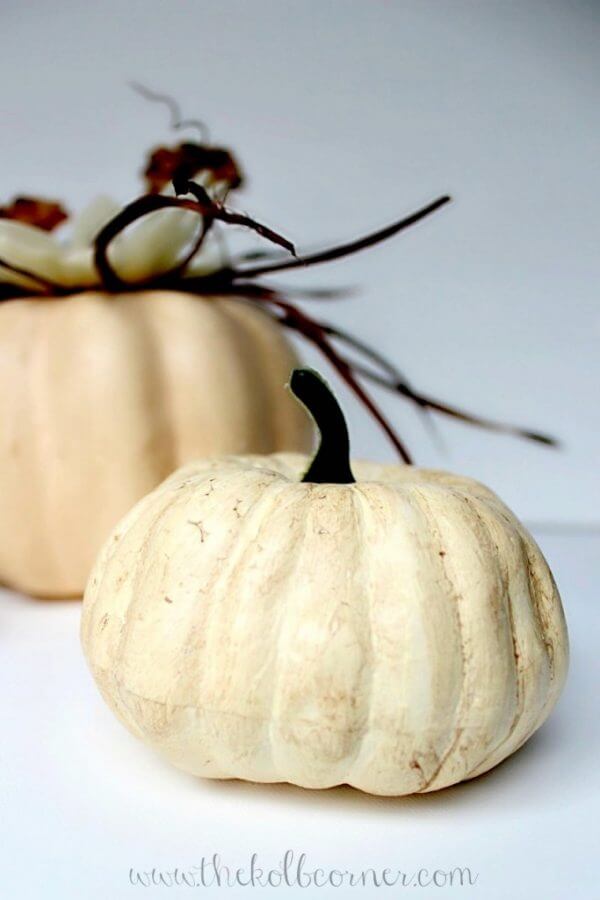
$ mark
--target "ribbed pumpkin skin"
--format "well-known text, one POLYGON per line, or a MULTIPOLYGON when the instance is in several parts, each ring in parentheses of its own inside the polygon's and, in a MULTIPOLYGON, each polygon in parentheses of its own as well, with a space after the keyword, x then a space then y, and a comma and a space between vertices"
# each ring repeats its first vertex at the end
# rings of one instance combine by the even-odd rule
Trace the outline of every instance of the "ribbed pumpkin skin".
POLYGON ((307 449, 312 439, 305 415, 283 387, 297 358, 278 326, 261 311, 238 299, 204 299, 180 293, 156 291, 109 296, 91 292, 60 299, 22 299, 0 303, 0 582, 37 596, 81 596, 95 557, 111 529, 132 505, 183 463, 210 454, 307 449))
POLYGON ((297 479, 309 462, 304 456, 287 455, 206 462, 183 468, 137 506, 115 530, 96 563, 83 600, 82 642, 90 667, 109 706, 132 731, 182 769, 201 776, 292 783, 314 789, 346 783, 373 794, 398 795, 438 789, 485 772, 517 749, 543 722, 557 700, 567 671, 568 641, 560 599, 546 561, 522 525, 491 491, 470 479, 408 467, 353 463, 357 485, 303 484, 297 479))

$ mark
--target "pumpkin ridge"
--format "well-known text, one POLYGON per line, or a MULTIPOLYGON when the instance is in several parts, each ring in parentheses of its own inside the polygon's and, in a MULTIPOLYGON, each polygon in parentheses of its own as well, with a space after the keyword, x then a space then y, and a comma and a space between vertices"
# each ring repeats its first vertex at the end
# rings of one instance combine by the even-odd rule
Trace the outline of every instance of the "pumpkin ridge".
MULTIPOLYGON (((204 589, 212 598, 212 602, 206 611, 203 628, 205 637, 204 652, 205 656, 209 656, 209 649, 219 638, 214 626, 215 618, 222 613, 221 606, 222 597, 234 593, 232 586, 236 580, 242 579, 244 567, 248 557, 253 555, 258 538, 268 521, 268 506, 274 501, 274 497, 285 493, 289 485, 278 473, 272 473, 273 477, 265 483, 264 479, 268 472, 246 470, 246 476, 250 473, 257 478, 257 492, 251 504, 244 513, 242 520, 237 528, 232 528, 227 553, 222 567, 215 570, 214 579, 207 584, 204 589), (250 541, 249 533, 253 535, 250 541)), ((226 645, 229 649, 232 629, 237 612, 234 608, 232 612, 232 620, 226 628, 226 645)), ((224 709, 215 711, 216 715, 231 712, 246 719, 256 721, 256 717, 245 716, 237 711, 224 709)), ((211 750, 214 754, 214 746, 225 741, 217 734, 212 734, 211 739, 211 750)), ((198 689, 197 696, 204 696, 206 680, 203 676, 198 689)), ((226 660, 221 659, 219 668, 227 668, 226 660)), ((193 630, 190 631, 187 647, 193 639, 193 630)), ((269 665, 269 660, 262 660, 262 667, 269 665)), ((252 748, 251 758, 256 755, 256 748, 252 748)), ((221 766, 225 771, 228 767, 222 762, 221 766)), ((196 622, 201 614, 199 606, 196 622)), ((204 666, 204 677, 207 670, 204 666)), ((264 717, 268 720, 268 712, 264 717)))
MULTIPOLYGON (((152 322, 153 306, 145 295, 133 293, 122 298, 109 298, 101 292, 90 290, 75 301, 68 298, 62 301, 65 312, 73 305, 74 313, 69 315, 77 331, 76 335, 85 345, 87 352, 98 353, 98 344, 89 336, 85 316, 76 310, 85 310, 84 302, 89 305, 95 316, 96 331, 104 330, 100 355, 106 354, 106 346, 112 346, 110 361, 120 366, 124 387, 114 396, 111 378, 91 376, 85 386, 89 405, 100 405, 108 399, 117 405, 127 420, 133 419, 138 426, 133 432, 133 439, 123 453, 118 445, 107 442, 108 436, 115 426, 97 417, 93 418, 92 441, 82 452, 88 456, 93 448, 104 444, 104 453, 108 455, 107 476, 110 486, 119 486, 114 494, 109 492, 111 506, 117 519, 151 489, 155 488, 174 467, 176 460, 173 451, 169 410, 165 392, 164 369, 158 347, 158 337, 152 322), (135 472, 129 475, 127 488, 119 484, 119 474, 124 466, 135 472), (98 420, 102 424, 97 432, 98 420)), ((101 545, 103 538, 99 533, 93 545, 101 545)), ((92 554, 93 546, 85 546, 85 556, 92 554)), ((86 559, 85 568, 89 571, 92 561, 86 559)), ((115 520, 111 517, 107 530, 111 530, 115 520)), ((103 495, 96 485, 99 500, 103 495)))
MULTIPOLYGON (((274 640, 274 644, 277 649, 272 676, 272 684, 271 701, 268 728, 268 738, 273 769, 282 782, 288 780, 284 770, 286 765, 285 760, 286 752, 282 753, 277 751, 277 744, 282 742, 281 734, 276 734, 281 728, 283 718, 278 712, 278 704, 281 700, 281 687, 283 663, 281 648, 283 630, 294 592, 288 591, 284 594, 286 598, 278 617, 278 625, 274 640)), ((301 561, 305 540, 309 526, 309 517, 306 513, 300 516, 299 520, 303 525, 301 534, 297 539, 294 546, 295 567, 290 571, 290 580, 301 561)), ((308 502, 314 490, 321 486, 307 484, 299 498, 301 506, 308 507, 308 502)))
MULTIPOLYGON (((421 528, 416 528, 413 534, 415 542, 425 556, 433 556, 434 563, 430 570, 435 574, 433 585, 427 584, 429 595, 423 598, 422 603, 431 604, 431 594, 438 594, 436 587, 438 580, 450 587, 450 597, 447 603, 442 602, 442 607, 452 604, 453 613, 450 617, 454 624, 454 632, 460 656, 460 687, 456 694, 454 706, 454 715, 449 717, 445 727, 444 750, 439 749, 441 742, 435 732, 439 727, 433 726, 434 736, 430 738, 428 748, 415 748, 410 764, 411 768, 419 772, 421 777, 421 783, 413 793, 420 793, 427 790, 452 752, 462 733, 462 729, 457 729, 456 722, 460 710, 465 679, 466 663, 466 655, 463 638, 463 629, 460 611, 460 601, 462 597, 448 571, 444 551, 435 552, 436 547, 443 547, 441 532, 436 515, 426 495, 433 490, 434 496, 444 496, 448 490, 453 496, 456 491, 456 485, 447 485, 436 480, 432 482, 423 481, 417 485, 413 484, 399 486, 405 505, 419 516, 419 525, 423 520, 427 527, 427 533, 432 536, 431 547, 419 539, 421 528), (424 749, 433 756, 433 767, 426 767, 423 763, 425 758, 424 749)), ((434 722, 440 715, 439 710, 434 707, 432 711, 434 722)), ((421 615, 423 619, 428 617, 428 608, 421 615)))
MULTIPOLYGON (((206 586, 196 593, 195 604, 191 609, 184 626, 187 633, 179 652, 181 658, 185 660, 192 650, 197 638, 197 626, 202 614, 205 613, 204 624, 204 632, 206 643, 210 641, 208 625, 212 611, 217 604, 215 585, 222 575, 223 569, 215 567, 214 579, 208 582, 206 586), (213 594, 213 603, 207 604, 206 597, 213 594)), ((192 514, 190 508, 193 503, 194 495, 184 488, 180 493, 181 499, 181 505, 186 511, 186 520, 189 526, 199 527, 200 541, 204 541, 204 534, 202 530, 202 522, 193 520, 188 517, 192 514)), ((214 489, 215 469, 208 468, 202 473, 202 477, 194 479, 194 491, 207 487, 210 494, 214 489)), ((228 559, 232 549, 233 544, 237 537, 237 533, 232 529, 222 551, 224 559, 228 559)), ((175 682, 171 687, 171 693, 176 695, 180 688, 180 684, 184 682, 184 671, 182 670, 180 679, 175 678, 175 682)), ((161 586, 165 595, 173 592, 168 580, 161 586)), ((170 700, 163 698, 161 702, 173 707, 177 705, 170 700)))
MULTIPOLYGON (((308 516, 300 514, 298 520, 304 524, 301 533, 293 543, 293 533, 288 536, 292 549, 288 546, 287 554, 288 560, 287 575, 280 588, 280 592, 288 598, 283 605, 279 604, 277 629, 274 638, 275 651, 273 655, 273 666, 271 674, 268 711, 267 717, 268 721, 267 734, 269 749, 269 756, 272 768, 278 779, 283 781, 287 780, 282 771, 281 760, 278 761, 276 746, 278 738, 275 731, 282 725, 276 713, 279 688, 282 675, 282 655, 280 647, 282 634, 290 604, 291 593, 287 588, 297 574, 308 529, 308 516)), ((313 490, 308 486, 308 490, 298 493, 294 501, 301 509, 307 505, 313 490)))
MULTIPOLYGON (((393 568, 393 543, 399 539, 409 556, 413 558, 415 576, 419 568, 419 561, 428 551, 420 546, 410 519, 414 516, 424 520, 424 513, 412 494, 412 486, 404 483, 380 482, 359 482, 352 488, 364 496, 365 510, 369 509, 369 532, 365 534, 365 544, 383 541, 388 548, 381 558, 372 558, 370 563, 375 578, 379 580, 389 567, 386 556, 390 557, 393 568), (386 534, 390 518, 405 522, 400 533, 386 534), (378 529, 383 529, 386 536, 381 538, 378 529)), ((439 755, 430 742, 417 739, 414 722, 409 721, 395 733, 395 748, 379 746, 381 739, 385 742, 385 729, 381 729, 377 719, 386 692, 392 689, 387 683, 386 667, 379 673, 378 667, 371 672, 372 682, 378 686, 371 696, 368 734, 378 746, 378 753, 393 753, 397 769, 393 781, 402 780, 405 794, 408 783, 418 778, 421 784, 428 778, 427 770, 433 765, 437 768, 439 755), (401 748, 397 740, 406 745, 401 748)), ((355 772, 349 783, 360 789, 376 793, 392 793, 389 772, 382 784, 378 776, 377 787, 371 774, 368 757, 361 759, 359 754, 355 772)), ((417 615, 418 628, 424 623, 423 638, 427 644, 433 632, 425 625, 428 619, 426 612, 427 597, 420 604, 426 608, 417 615)), ((407 687, 408 672, 404 672, 394 684, 394 693, 402 707, 402 697, 407 687)), ((411 603, 411 593, 407 594, 399 586, 391 603, 400 608, 411 603)), ((375 665, 379 660, 379 645, 372 643, 375 665)), ((436 590, 436 579, 427 585, 428 593, 436 590)), ((382 639, 380 621, 376 631, 378 642, 382 639)), ((410 787, 410 792, 415 792, 420 788, 418 784, 410 787)), ((420 677, 414 669, 410 677, 420 677)), ((429 714, 435 717, 434 706, 429 714)), ((431 700, 436 696, 431 692, 431 700)))
MULTIPOLYGON (((41 532, 48 534, 48 539, 45 543, 45 568, 52 572, 53 577, 61 581, 64 571, 64 565, 58 532, 56 528, 52 511, 55 506, 53 501, 54 485, 44 474, 49 458, 54 456, 52 450, 55 444, 55 435, 52 428, 53 418, 51 411, 56 400, 56 392, 52 390, 55 383, 50 375, 54 360, 52 356, 55 343, 47 337, 47 329, 55 324, 54 309, 49 306, 44 308, 42 316, 38 316, 32 328, 31 355, 27 361, 27 369, 30 377, 28 390, 30 411, 29 418, 33 434, 30 441, 32 465, 29 474, 35 473, 37 504, 37 522, 41 532)), ((64 312, 64 307, 59 307, 58 312, 64 312)))
POLYGON ((553 644, 549 637, 548 633, 550 629, 542 612, 540 600, 540 596, 545 599, 546 593, 536 573, 536 568, 531 550, 530 542, 523 535, 523 549, 529 575, 531 598, 532 605, 535 610, 540 632, 540 636, 546 652, 550 671, 550 683, 554 680, 556 676, 555 668, 554 649, 553 644))
MULTIPOLYGON (((495 758, 499 753, 503 759, 508 755, 500 749, 506 746, 510 746, 511 740, 523 717, 525 702, 520 654, 513 610, 510 580, 510 575, 499 546, 490 526, 490 520, 500 528, 496 512, 484 501, 467 496, 466 500, 474 515, 481 525, 482 532, 486 537, 488 544, 494 551, 489 556, 495 560, 503 588, 503 604, 505 608, 509 624, 514 662, 515 688, 515 710, 507 733, 488 748, 482 760, 466 774, 466 779, 479 770, 485 771, 488 760, 495 758)), ((514 531, 509 522, 502 522, 501 529, 503 533, 509 528, 514 531)))
MULTIPOLYGON (((27 308, 34 301, 24 300, 15 300, 14 312, 9 328, 0 332, 0 339, 2 367, 2 390, 0 394, 0 407, 2 411, 2 433, 0 439, 4 448, 9 438, 10 457, 18 452, 21 456, 32 453, 34 444, 29 433, 32 426, 32 415, 26 419, 24 432, 23 421, 17 414, 23 402, 22 393, 28 391, 31 380, 31 368, 30 361, 34 345, 33 337, 37 332, 36 323, 26 316, 19 317, 18 310, 27 308), (8 391, 8 365, 16 365, 19 375, 8 391)), ((9 552, 9 541, 4 539, 0 541, 0 556, 2 560, 2 582, 9 586, 18 586, 18 578, 13 573, 18 572, 22 561, 31 550, 20 542, 18 547, 9 552)), ((17 495, 17 503, 13 499, 18 485, 14 477, 8 477, 2 472, 2 500, 4 504, 9 503, 13 510, 21 506, 22 498, 17 495)), ((31 493, 37 495, 40 470, 36 464, 27 486, 31 493)), ((37 536, 33 532, 37 525, 35 520, 25 532, 18 533, 21 539, 26 533, 33 546, 37 536)), ((2 520, 2 532, 9 528, 13 529, 13 523, 2 520)))
POLYGON ((520 529, 530 578, 533 605, 539 622, 542 639, 547 655, 550 672, 547 698, 541 713, 541 722, 546 719, 560 693, 565 680, 569 656, 568 634, 558 588, 542 553, 535 541, 524 529, 520 529), (539 573, 545 573, 549 584, 550 591, 546 591, 539 573), (558 631, 562 631, 564 638, 562 642, 558 631), (558 604, 552 601, 558 598, 558 604))
MULTIPOLYGON (((467 671, 467 657, 463 633, 463 623, 460 611, 460 601, 464 599, 449 571, 446 555, 438 551, 439 566, 443 577, 450 590, 449 602, 453 602, 456 613, 455 617, 461 661, 461 681, 456 703, 452 722, 448 724, 447 733, 449 741, 442 753, 437 753, 438 761, 436 767, 416 793, 423 793, 429 791, 443 769, 446 762, 454 752, 461 738, 464 729, 458 725, 461 718, 461 711, 467 702, 465 698, 465 690, 467 671)), ((430 506, 427 499, 426 492, 428 485, 418 486, 415 493, 419 500, 418 507, 428 523, 435 544, 443 549, 442 531, 437 518, 430 506)), ((464 496, 464 492, 452 484, 450 492, 457 497, 464 496)), ((447 485, 439 485, 434 486, 447 490, 447 485)))
MULTIPOLYGON (((160 490, 155 494, 155 499, 161 499, 164 503, 158 513, 149 506, 153 514, 150 523, 145 532, 143 540, 136 558, 133 574, 128 573, 129 593, 129 600, 123 612, 121 631, 116 649, 113 655, 114 663, 113 677, 117 678, 119 671, 123 668, 126 646, 131 639, 136 621, 136 609, 148 600, 140 587, 141 580, 147 574, 145 568, 146 551, 150 548, 160 527, 176 505, 187 499, 184 495, 179 495, 169 492, 165 497, 160 490)), ((143 519, 143 514, 131 527, 135 528, 143 519)))
POLYGON ((365 507, 370 508, 370 502, 367 495, 358 482, 350 484, 350 488, 357 522, 357 531, 360 536, 361 558, 357 570, 365 573, 362 578, 364 599, 363 604, 363 619, 367 636, 364 643, 363 658, 361 670, 361 680, 366 672, 367 678, 367 688, 357 694, 363 694, 363 722, 354 739, 355 746, 350 760, 346 763, 347 783, 353 784, 352 770, 363 752, 366 740, 372 728, 371 715, 372 703, 375 686, 375 674, 376 656, 374 652, 372 614, 372 604, 373 600, 369 561, 369 557, 364 537, 367 530, 366 525, 365 507))
POLYGON ((135 504, 124 519, 113 529, 96 560, 90 576, 86 590, 87 601, 82 608, 80 636, 84 648, 90 647, 92 635, 97 623, 98 615, 102 611, 101 600, 104 594, 104 590, 112 565, 113 560, 120 550, 121 539, 131 531, 149 508, 154 504, 157 488, 135 504))
POLYGON ((123 298, 122 308, 126 309, 130 305, 131 314, 139 314, 138 328, 143 340, 147 343, 148 356, 155 360, 155 364, 146 370, 152 382, 152 407, 157 413, 156 431, 160 436, 163 447, 161 471, 157 479, 159 483, 183 462, 178 446, 175 424, 173 420, 166 363, 162 350, 163 343, 160 337, 160 323, 154 314, 153 306, 134 294, 123 298))

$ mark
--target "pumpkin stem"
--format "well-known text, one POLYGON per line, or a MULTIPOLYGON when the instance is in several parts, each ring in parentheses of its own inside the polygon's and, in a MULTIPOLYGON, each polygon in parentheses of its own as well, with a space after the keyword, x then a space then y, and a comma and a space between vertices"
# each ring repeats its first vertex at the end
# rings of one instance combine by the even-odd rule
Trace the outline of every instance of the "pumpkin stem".
POLYGON ((320 434, 320 441, 318 449, 302 481, 312 483, 350 484, 356 482, 350 467, 350 450, 348 430, 344 416, 335 396, 324 379, 314 370, 306 368, 298 368, 293 370, 288 387, 294 395, 304 406, 315 422, 320 434))

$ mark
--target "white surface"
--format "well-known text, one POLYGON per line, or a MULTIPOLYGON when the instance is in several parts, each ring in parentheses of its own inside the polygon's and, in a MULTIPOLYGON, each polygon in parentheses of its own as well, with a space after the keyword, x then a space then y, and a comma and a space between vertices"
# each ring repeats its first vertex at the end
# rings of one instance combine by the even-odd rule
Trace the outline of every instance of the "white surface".
MULTIPOLYGON (((597 688, 600 677, 600 615, 595 588, 600 537, 543 537, 541 541, 563 594, 572 642, 572 665, 566 690, 553 716, 524 749, 485 777, 436 794, 397 800, 370 798, 346 787, 322 793, 230 782, 202 782, 175 771, 129 735, 107 710, 88 675, 78 642, 79 604, 37 602, 6 593, 0 597, 0 678, 4 695, 0 757, 2 839, 0 843, 0 896, 16 900, 121 900, 141 891, 150 896, 194 896, 189 888, 132 888, 128 881, 129 869, 190 869, 217 852, 230 867, 246 866, 253 851, 264 867, 276 867, 286 849, 307 853, 307 866, 359 870, 372 866, 398 868, 408 872, 468 866, 479 876, 475 888, 412 889, 413 896, 472 896, 489 900, 579 900, 598 897, 596 865, 599 790, 597 688)), ((199 893, 212 897, 266 896, 264 890, 212 888, 199 893)), ((353 891, 281 889, 272 895, 351 896, 353 891)), ((357 896, 402 896, 402 890, 360 889, 357 896)))
MULTIPOLYGON (((284 284, 360 284, 364 293, 326 308, 326 317, 356 331, 393 357, 419 386, 458 404, 560 434, 568 445, 562 455, 440 422, 450 457, 437 453, 414 413, 394 399, 381 398, 421 463, 456 468, 490 483, 524 518, 597 522, 600 497, 598 238, 600 131, 600 5, 594 0, 368 0, 306 0, 302 4, 276 0, 106 0, 95 4, 74 0, 3 0, 0 4, 2 128, 0 202, 20 190, 63 198, 75 209, 107 189, 124 202, 140 190, 135 176, 147 147, 174 139, 161 108, 145 104, 124 86, 131 77, 176 94, 188 116, 204 116, 217 140, 235 147, 251 181, 239 204, 306 247, 359 235, 449 190, 456 203, 393 243, 336 265, 281 279, 284 284)), ((41 604, 8 594, 0 596, 0 674, 3 690, 0 750, 0 897, 12 900, 121 900, 134 895, 127 881, 128 867, 189 867, 217 851, 230 864, 244 866, 255 850, 264 866, 275 865, 286 848, 307 852, 311 866, 424 868, 469 866, 480 875, 477 888, 450 891, 492 900, 589 900, 597 896, 599 610, 595 587, 600 538, 545 536, 542 541, 562 587, 572 638, 572 668, 565 695, 550 722, 518 755, 488 776, 438 795, 399 801, 369 799, 344 789, 316 795, 288 788, 198 783, 170 769, 122 730, 104 707, 84 667, 78 643, 78 604, 41 604)), ((378 430, 352 404, 351 423, 355 455, 392 458, 378 430)), ((445 890, 411 891, 416 896, 444 896, 445 890)), ((302 896, 343 896, 323 889, 302 896)), ((148 896, 190 894, 156 889, 148 896)))
MULTIPOLYGON (((600 497, 598 404, 600 321, 598 236, 600 132, 600 4, 592 0, 371 0, 361 3, 348 0, 168 0, 52 0, 5 0, 0 4, 2 111, 0 198, 25 190, 64 198, 75 208, 102 190, 127 201, 141 189, 136 175, 148 147, 175 139, 163 108, 146 103, 125 85, 131 77, 178 96, 186 116, 201 116, 209 123, 215 140, 232 144, 249 176, 249 189, 236 202, 293 238, 301 249, 362 234, 449 190, 456 202, 391 243, 344 262, 278 279, 283 284, 359 284, 362 294, 327 306, 324 315, 369 339, 394 358, 420 388, 470 408, 559 434, 567 446, 562 454, 440 421, 450 456, 439 454, 414 411, 398 398, 381 398, 420 463, 453 466, 490 484, 524 517, 596 521, 600 497)), ((380 431, 350 402, 355 454, 389 459, 393 455, 380 431)))

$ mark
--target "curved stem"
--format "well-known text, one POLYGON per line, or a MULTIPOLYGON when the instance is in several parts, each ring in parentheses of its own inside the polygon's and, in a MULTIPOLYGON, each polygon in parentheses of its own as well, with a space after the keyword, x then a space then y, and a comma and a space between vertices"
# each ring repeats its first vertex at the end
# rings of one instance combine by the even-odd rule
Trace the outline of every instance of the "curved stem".
POLYGON ((184 179, 173 183, 177 193, 192 192, 194 200, 157 194, 144 195, 126 206, 101 229, 95 240, 94 262, 106 290, 117 291, 135 287, 172 287, 171 282, 175 281, 175 288, 181 288, 184 271, 193 257, 198 252, 206 234, 214 220, 243 226, 253 230, 263 237, 294 253, 294 245, 269 228, 243 214, 233 212, 212 200, 205 190, 193 182, 184 179), (203 226, 198 238, 184 258, 176 266, 160 275, 141 280, 134 284, 124 281, 114 269, 108 258, 108 247, 118 235, 137 220, 151 213, 166 208, 178 208, 193 211, 203 218, 203 226))
MULTIPOLYGON (((122 279, 114 269, 108 258, 108 248, 114 239, 131 224, 151 213, 163 209, 176 207, 191 210, 203 216, 205 212, 197 202, 158 194, 143 195, 126 206, 102 228, 95 239, 94 262, 104 286, 108 291, 119 291, 132 285, 122 279)), ((184 268, 199 248, 201 241, 205 236, 208 225, 204 222, 200 239, 194 243, 192 252, 186 256, 184 268)), ((171 275, 181 273, 183 264, 179 262, 174 269, 164 274, 160 278, 166 278, 171 275)), ((143 287, 146 283, 154 285, 157 279, 153 277, 139 282, 136 286, 143 287)))
POLYGON ((307 368, 294 370, 291 376, 289 386, 292 393, 305 407, 313 419, 320 433, 320 441, 319 446, 310 466, 302 479, 303 482, 318 483, 350 484, 355 482, 350 463, 349 435, 344 415, 332 391, 322 377, 316 372, 307 368))

